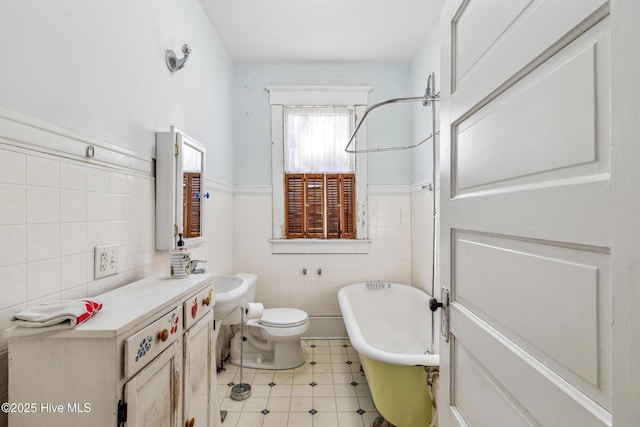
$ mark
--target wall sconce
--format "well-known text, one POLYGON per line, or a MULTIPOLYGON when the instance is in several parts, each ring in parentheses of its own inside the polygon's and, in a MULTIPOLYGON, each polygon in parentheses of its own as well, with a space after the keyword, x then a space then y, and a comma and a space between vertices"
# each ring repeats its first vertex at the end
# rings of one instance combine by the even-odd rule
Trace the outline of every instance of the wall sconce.
POLYGON ((169 69, 172 73, 177 71, 183 68, 191 52, 191 48, 186 44, 182 46, 182 50, 184 57, 180 59, 177 58, 175 52, 169 48, 165 53, 165 57, 166 63, 169 69))

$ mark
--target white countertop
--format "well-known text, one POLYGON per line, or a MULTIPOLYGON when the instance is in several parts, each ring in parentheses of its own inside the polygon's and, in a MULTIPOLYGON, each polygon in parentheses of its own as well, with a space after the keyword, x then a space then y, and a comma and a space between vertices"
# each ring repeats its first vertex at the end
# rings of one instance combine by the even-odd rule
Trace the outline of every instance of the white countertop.
POLYGON ((146 278, 123 286, 113 290, 87 299, 94 298, 103 304, 102 309, 84 323, 73 329, 56 333, 50 337, 60 338, 77 337, 113 337, 119 335, 138 323, 142 318, 151 317, 157 318, 181 304, 186 299, 202 288, 207 283, 213 284, 213 274, 194 274, 182 279, 174 279, 167 277, 146 278))

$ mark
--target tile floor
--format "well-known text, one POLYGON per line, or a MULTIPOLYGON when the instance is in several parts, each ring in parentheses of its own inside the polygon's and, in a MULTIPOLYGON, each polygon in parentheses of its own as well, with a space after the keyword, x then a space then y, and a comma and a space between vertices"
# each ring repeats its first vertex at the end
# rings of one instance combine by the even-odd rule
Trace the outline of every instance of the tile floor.
POLYGON ((225 364, 226 372, 218 373, 218 390, 221 409, 229 411, 222 427, 369 427, 378 415, 372 400, 365 376, 361 372, 361 366, 356 352, 348 340, 302 340, 305 363, 298 368, 286 370, 267 370, 243 368, 243 382, 252 385, 252 396, 244 401, 236 401, 230 398, 231 385, 239 382, 239 368, 230 364, 225 364))

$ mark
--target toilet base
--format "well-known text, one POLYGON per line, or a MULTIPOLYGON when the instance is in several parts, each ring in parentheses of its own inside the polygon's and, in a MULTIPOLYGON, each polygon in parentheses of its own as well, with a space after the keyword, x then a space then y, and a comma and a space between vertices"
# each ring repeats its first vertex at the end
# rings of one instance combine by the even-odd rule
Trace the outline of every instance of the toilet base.
POLYGON ((288 341, 271 342, 267 349, 258 349, 251 344, 251 337, 243 342, 243 360, 240 359, 240 334, 238 334, 232 339, 229 362, 233 365, 259 369, 291 369, 299 366, 304 363, 304 358, 301 343, 299 338, 288 341))

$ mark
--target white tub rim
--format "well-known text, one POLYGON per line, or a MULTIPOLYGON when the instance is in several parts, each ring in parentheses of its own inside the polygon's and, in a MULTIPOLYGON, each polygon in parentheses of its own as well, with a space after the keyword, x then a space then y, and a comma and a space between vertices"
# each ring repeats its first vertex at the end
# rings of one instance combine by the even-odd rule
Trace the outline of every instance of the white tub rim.
MULTIPOLYGON (((409 366, 439 366, 440 362, 439 354, 421 354, 417 353, 413 354, 404 354, 394 353, 378 349, 367 343, 362 334, 357 326, 357 320, 349 302, 347 294, 351 288, 366 286, 365 282, 343 286, 338 292, 338 297, 340 308, 342 312, 345 325, 352 345, 356 351, 369 358, 394 365, 409 366)), ((396 283, 391 283, 392 286, 402 286, 413 289, 418 292, 423 293, 418 289, 408 285, 396 283)))

